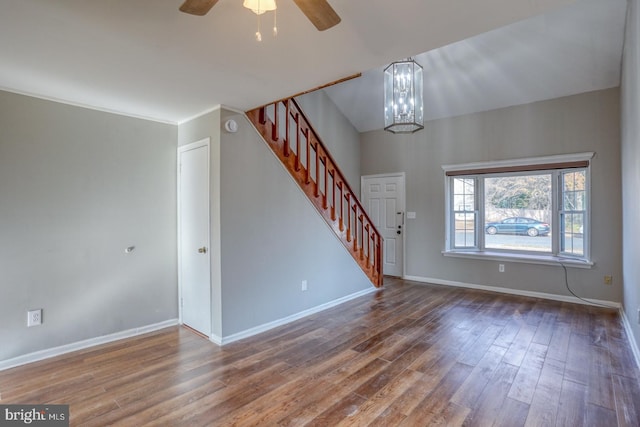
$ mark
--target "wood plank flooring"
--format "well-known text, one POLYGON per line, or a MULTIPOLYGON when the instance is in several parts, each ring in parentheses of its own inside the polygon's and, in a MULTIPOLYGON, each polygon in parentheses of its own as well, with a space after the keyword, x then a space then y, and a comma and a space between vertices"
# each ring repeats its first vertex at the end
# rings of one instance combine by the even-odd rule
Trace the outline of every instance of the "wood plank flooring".
POLYGON ((0 403, 70 404, 71 425, 78 426, 391 426, 640 426, 640 376, 617 311, 610 309, 386 279, 385 288, 306 318, 222 348, 184 328, 172 328, 0 372, 0 403))

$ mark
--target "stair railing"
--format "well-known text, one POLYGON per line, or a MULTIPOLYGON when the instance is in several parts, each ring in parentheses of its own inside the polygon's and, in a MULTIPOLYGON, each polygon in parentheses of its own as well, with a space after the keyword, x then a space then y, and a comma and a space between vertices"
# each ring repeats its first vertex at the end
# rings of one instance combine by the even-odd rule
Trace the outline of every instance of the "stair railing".
POLYGON ((382 237, 371 220, 334 160, 322 142, 297 103, 292 97, 246 112, 247 116, 275 154, 280 160, 371 281, 377 287, 382 286, 383 277, 382 262, 382 237))

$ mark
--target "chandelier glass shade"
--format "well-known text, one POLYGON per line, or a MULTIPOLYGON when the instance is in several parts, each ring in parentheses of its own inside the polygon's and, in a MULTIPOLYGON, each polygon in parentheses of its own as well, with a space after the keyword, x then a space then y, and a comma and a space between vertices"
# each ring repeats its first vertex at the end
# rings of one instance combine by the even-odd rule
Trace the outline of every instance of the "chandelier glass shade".
POLYGON ((413 133, 424 128, 423 93, 423 68, 412 59, 391 63, 384 71, 384 115, 385 125, 384 129, 393 133, 413 133))

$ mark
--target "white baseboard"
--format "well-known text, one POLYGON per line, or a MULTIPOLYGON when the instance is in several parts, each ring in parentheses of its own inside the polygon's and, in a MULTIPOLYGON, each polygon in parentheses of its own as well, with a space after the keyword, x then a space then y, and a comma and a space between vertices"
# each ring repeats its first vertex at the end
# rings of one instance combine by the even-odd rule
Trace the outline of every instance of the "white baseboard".
POLYGON ((178 325, 178 319, 171 319, 162 322, 122 331, 107 335, 88 339, 64 345, 27 354, 10 359, 0 361, 0 371, 26 364, 57 356, 95 346, 144 334, 168 327, 178 325))
POLYGON ((213 333, 209 339, 214 343, 220 346, 224 345, 223 344, 223 338, 217 335, 214 334, 213 333))
MULTIPOLYGON (((0 361, 0 371, 79 350, 147 333, 179 324, 179 319, 172 319, 158 323, 85 340, 35 352, 9 359, 0 361)), ((220 346, 252 336, 330 308, 361 296, 374 292, 376 288, 372 287, 292 315, 287 317, 252 328, 226 337, 211 335, 210 340, 220 346)))
POLYGON ((628 338, 630 346, 634 355, 635 360, 638 367, 640 370, 640 350, 631 326, 631 324, 623 308, 621 308, 620 311, 623 320, 623 324, 625 328, 626 334, 628 338))
POLYGON ((220 337, 216 335, 212 335, 210 340, 215 343, 222 346, 242 339, 247 338, 289 323, 307 316, 320 312, 361 296, 377 291, 373 286, 372 287, 329 302, 274 321, 266 323, 226 337, 220 337))
POLYGON ((591 303, 594 305, 603 305, 612 308, 621 309, 621 304, 616 302, 592 299, 588 299, 582 300, 573 296, 560 295, 540 292, 521 290, 468 283, 432 278, 428 278, 416 276, 405 276, 404 279, 417 282, 428 283, 439 285, 468 288, 515 295, 533 297, 551 300, 588 305, 591 303))

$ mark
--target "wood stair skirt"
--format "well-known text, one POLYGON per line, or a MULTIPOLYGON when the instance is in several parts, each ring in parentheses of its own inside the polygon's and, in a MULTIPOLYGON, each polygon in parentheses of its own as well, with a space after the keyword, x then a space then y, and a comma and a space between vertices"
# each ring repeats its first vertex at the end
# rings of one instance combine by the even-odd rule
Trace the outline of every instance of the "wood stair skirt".
POLYGON ((246 115, 307 196, 365 273, 376 287, 382 287, 382 237, 366 213, 358 198, 349 186, 342 173, 294 99, 290 98, 248 111, 246 115))

